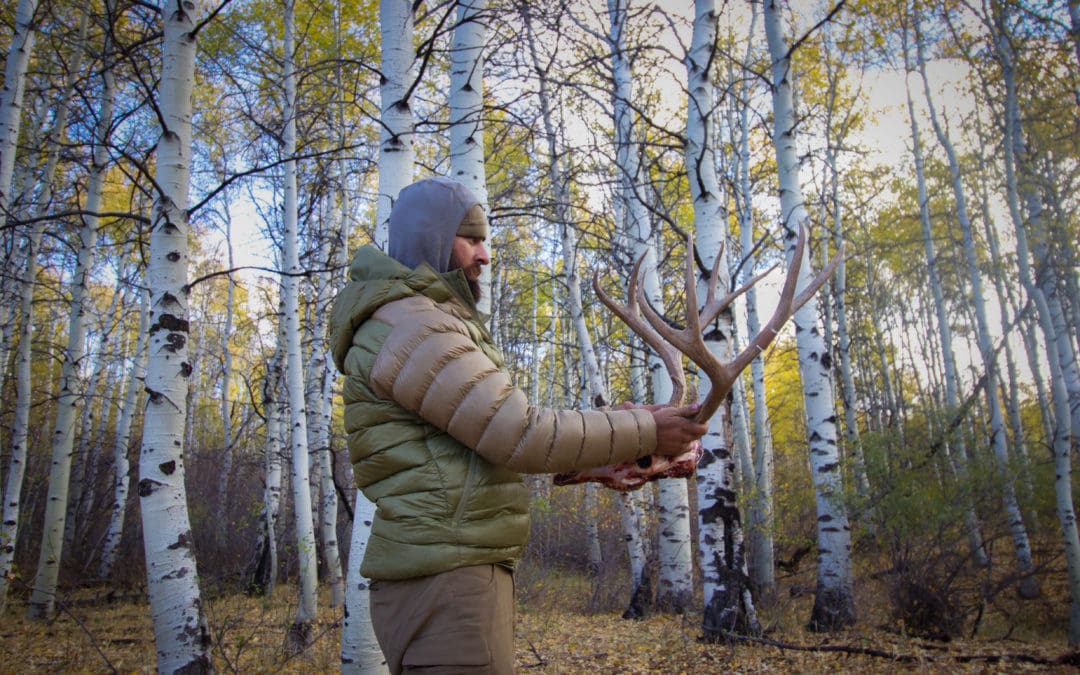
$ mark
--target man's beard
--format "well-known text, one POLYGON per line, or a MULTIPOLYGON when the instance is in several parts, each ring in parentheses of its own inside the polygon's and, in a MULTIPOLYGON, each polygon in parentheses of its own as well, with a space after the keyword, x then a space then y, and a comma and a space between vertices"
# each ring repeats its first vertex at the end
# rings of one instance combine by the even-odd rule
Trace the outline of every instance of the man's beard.
POLYGON ((455 255, 452 252, 449 263, 449 270, 461 269, 466 279, 467 283, 475 302, 479 302, 482 296, 482 289, 478 279, 480 275, 481 266, 477 265, 471 266, 475 269, 477 278, 475 281, 469 273, 471 270, 467 267, 462 265, 455 255))

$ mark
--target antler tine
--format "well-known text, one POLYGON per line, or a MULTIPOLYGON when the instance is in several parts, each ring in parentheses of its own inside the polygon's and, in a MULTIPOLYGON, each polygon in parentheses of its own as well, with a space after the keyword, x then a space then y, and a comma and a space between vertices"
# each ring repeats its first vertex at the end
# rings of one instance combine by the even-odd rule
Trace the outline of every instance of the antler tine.
POLYGON ((796 247, 777 307, 769 321, 738 356, 729 364, 740 373, 755 357, 769 346, 783 324, 811 299, 832 275, 843 258, 844 250, 843 245, 824 268, 813 278, 802 292, 795 296, 799 273, 806 241, 806 232, 805 227, 800 226, 796 247))
MULTIPOLYGON (((697 299, 696 284, 692 260, 688 260, 686 271, 687 327, 681 330, 674 329, 648 304, 640 287, 635 283, 633 287, 641 313, 656 332, 700 367, 710 380, 710 389, 696 417, 698 421, 708 420, 727 395, 739 374, 752 360, 772 342, 782 325, 820 289, 835 270, 843 256, 843 248, 833 258, 799 295, 795 296, 806 240, 806 229, 801 227, 796 250, 783 287, 777 308, 767 324, 741 353, 731 362, 723 363, 705 346, 700 325, 709 323, 727 306, 772 269, 758 275, 735 291, 719 299, 715 297, 718 263, 714 263, 713 277, 709 284, 709 294, 705 308, 699 314, 696 310, 697 299)), ((688 236, 688 258, 692 258, 692 238, 688 236)), ((635 267, 635 278, 639 273, 639 267, 635 267)))
POLYGON ((734 377, 727 372, 727 367, 713 355, 705 345, 701 335, 700 318, 696 309, 697 299, 692 263, 687 265, 686 280, 686 327, 680 330, 674 328, 649 305, 640 286, 635 286, 638 304, 642 314, 656 332, 675 348, 704 370, 712 383, 710 394, 695 417, 696 421, 705 421, 715 411, 719 401, 730 389, 734 377), (720 395, 713 404, 714 392, 720 395))
POLYGON ((598 278, 598 271, 594 271, 592 283, 593 288, 601 302, 618 317, 634 332, 653 348, 664 364, 672 383, 673 390, 669 405, 678 405, 682 403, 686 390, 686 382, 679 351, 667 342, 640 317, 638 298, 638 275, 645 256, 643 255, 634 266, 628 282, 628 302, 624 305, 620 305, 601 288, 598 278))
MULTIPOLYGON (((709 324, 736 299, 747 291, 761 279, 778 266, 775 264, 758 274, 735 290, 730 292, 719 298, 716 297, 719 279, 719 269, 723 258, 726 242, 721 242, 719 250, 714 260, 709 281, 706 301, 699 313, 698 320, 698 328, 709 324)), ((696 278, 693 273, 693 259, 690 254, 693 250, 693 236, 687 236, 688 252, 686 278, 686 282, 688 290, 688 303, 691 297, 688 289, 695 288, 693 299, 696 306, 696 278)))

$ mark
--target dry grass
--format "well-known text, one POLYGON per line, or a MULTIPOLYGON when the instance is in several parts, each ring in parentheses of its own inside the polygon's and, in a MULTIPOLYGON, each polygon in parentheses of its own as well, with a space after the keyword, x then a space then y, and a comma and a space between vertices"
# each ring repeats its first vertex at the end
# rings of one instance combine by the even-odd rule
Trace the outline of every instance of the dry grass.
MULTIPOLYGON (((1049 666, 997 659, 1004 654, 1020 654, 1050 660, 1066 652, 1063 628, 1055 619, 1063 598, 1053 595, 1029 605, 1026 616, 1013 616, 1008 627, 999 616, 988 615, 975 639, 940 643, 906 637, 877 629, 882 603, 873 584, 860 584, 860 625, 844 633, 822 636, 802 630, 813 599, 807 595, 792 597, 786 588, 783 600, 760 612, 774 640, 807 646, 827 644, 874 650, 905 657, 903 663, 878 656, 831 652, 798 651, 759 644, 708 644, 698 641, 700 615, 657 616, 641 621, 624 621, 612 610, 588 613, 588 581, 575 575, 553 574, 545 576, 520 576, 518 584, 517 661, 520 673, 693 673, 781 671, 842 673, 871 671, 966 672, 1016 672, 1022 670, 1076 672, 1065 666, 1049 666), (966 662, 955 660, 960 655, 989 657, 966 662)), ((0 673, 56 672, 154 672, 155 657, 149 608, 145 601, 130 598, 108 602, 104 589, 88 589, 66 598, 66 607, 52 623, 36 623, 25 620, 25 604, 13 597, 0 623, 0 673)), ((339 665, 340 610, 327 608, 324 596, 312 646, 300 656, 287 657, 283 640, 295 610, 295 588, 281 587, 270 601, 237 594, 207 599, 207 616, 214 640, 213 661, 218 672, 336 672, 339 665)))

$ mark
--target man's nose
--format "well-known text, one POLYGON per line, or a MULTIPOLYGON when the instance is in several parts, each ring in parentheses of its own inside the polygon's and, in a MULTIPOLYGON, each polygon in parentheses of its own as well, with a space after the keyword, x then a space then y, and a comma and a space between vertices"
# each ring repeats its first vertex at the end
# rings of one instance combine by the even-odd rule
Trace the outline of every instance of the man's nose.
POLYGON ((476 253, 476 258, 478 262, 484 265, 490 264, 490 257, 485 245, 481 242, 478 246, 476 253))

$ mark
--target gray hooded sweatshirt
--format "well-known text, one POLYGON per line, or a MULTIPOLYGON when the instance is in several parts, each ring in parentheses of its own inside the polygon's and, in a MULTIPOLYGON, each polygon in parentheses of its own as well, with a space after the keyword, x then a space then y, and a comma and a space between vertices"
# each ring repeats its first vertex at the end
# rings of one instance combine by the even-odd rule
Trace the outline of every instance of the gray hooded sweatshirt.
POLYGON ((471 190, 461 183, 445 177, 434 177, 421 180, 402 189, 392 208, 389 220, 389 256, 411 269, 427 261, 438 273, 448 272, 455 235, 467 212, 480 203, 471 190))

